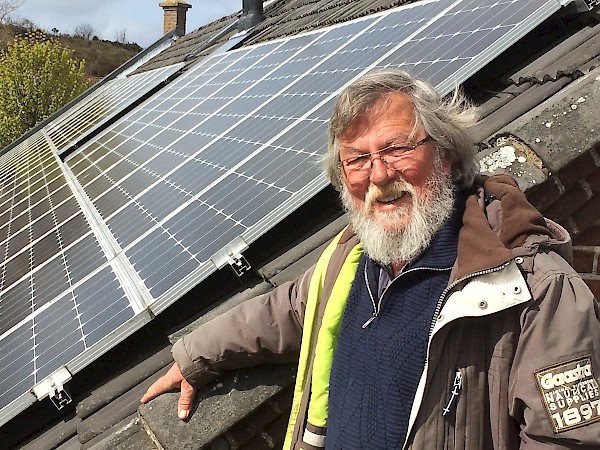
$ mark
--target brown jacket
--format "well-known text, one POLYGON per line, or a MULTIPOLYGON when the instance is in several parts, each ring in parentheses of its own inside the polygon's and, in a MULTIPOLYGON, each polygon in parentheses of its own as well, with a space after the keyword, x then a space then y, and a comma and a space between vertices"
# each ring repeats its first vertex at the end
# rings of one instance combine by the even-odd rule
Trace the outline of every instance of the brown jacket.
MULTIPOLYGON (((557 224, 546 220, 529 204, 512 179, 506 176, 497 176, 486 179, 483 188, 468 198, 459 239, 458 255, 443 308, 437 318, 429 344, 427 362, 414 402, 406 448, 423 449, 533 449, 600 448, 600 314, 597 302, 583 281, 566 261, 570 258, 570 241, 567 232, 557 224), (462 388, 450 412, 443 416, 442 411, 448 402, 457 371, 462 375, 462 388), (496 198, 485 206, 484 192, 496 198)), ((313 269, 297 280, 283 285, 269 293, 250 300, 199 328, 175 344, 173 354, 185 378, 195 386, 203 385, 226 370, 266 363, 290 362, 298 358, 308 287, 313 269)), ((340 240, 328 267, 323 298, 327 297, 347 254, 358 241, 350 231, 340 240)), ((309 449, 302 441, 305 414, 310 393, 306 388, 291 447, 309 449)))

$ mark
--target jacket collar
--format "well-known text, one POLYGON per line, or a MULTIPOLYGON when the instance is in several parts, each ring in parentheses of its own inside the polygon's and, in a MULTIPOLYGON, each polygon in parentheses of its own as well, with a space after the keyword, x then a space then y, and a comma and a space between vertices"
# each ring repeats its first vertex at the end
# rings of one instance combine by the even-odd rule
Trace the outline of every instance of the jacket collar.
POLYGON ((463 227, 460 233, 456 272, 452 279, 457 279, 472 273, 500 266, 514 258, 513 250, 523 246, 528 238, 535 236, 547 241, 552 235, 543 217, 527 200, 525 195, 510 176, 503 174, 490 177, 480 177, 478 181, 479 189, 467 198, 465 213, 463 217, 463 227))

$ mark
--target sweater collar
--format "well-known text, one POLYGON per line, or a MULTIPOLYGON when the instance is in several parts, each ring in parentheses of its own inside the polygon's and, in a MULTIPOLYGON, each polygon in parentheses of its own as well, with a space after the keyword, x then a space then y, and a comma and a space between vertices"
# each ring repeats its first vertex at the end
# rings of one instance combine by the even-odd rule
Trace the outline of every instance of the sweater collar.
POLYGON ((457 256, 458 239, 460 231, 462 227, 462 219, 464 212, 466 199, 464 194, 455 185, 453 190, 454 198, 454 204, 452 212, 449 218, 435 235, 429 247, 419 256, 413 261, 408 264, 407 268, 429 267, 434 268, 449 268, 453 266, 457 256))

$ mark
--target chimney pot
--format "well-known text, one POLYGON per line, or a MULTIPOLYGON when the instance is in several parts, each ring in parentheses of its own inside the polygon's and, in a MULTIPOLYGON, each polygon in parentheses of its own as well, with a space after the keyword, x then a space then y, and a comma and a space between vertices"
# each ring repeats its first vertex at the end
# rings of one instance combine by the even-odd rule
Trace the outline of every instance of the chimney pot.
POLYGON ((165 0, 158 5, 164 9, 164 34, 169 33, 172 29, 177 29, 180 35, 185 35, 186 31, 186 18, 187 10, 192 7, 192 5, 183 0, 165 0))
POLYGON ((263 0, 243 0, 242 5, 242 12, 238 22, 238 31, 244 31, 252 28, 264 19, 263 0))

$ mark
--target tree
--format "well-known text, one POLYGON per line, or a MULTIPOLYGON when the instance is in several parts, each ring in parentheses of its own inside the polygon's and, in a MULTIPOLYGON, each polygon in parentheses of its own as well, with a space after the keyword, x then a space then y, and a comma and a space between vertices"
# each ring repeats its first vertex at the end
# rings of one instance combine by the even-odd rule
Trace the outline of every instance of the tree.
POLYGON ((115 31, 114 38, 116 42, 122 44, 126 44, 127 42, 126 34, 126 30, 127 29, 123 28, 115 31))
POLYGON ((0 52, 0 148, 4 147, 87 89, 88 86, 84 74, 84 62, 73 58, 73 52, 40 30, 15 39, 5 51, 0 52))
POLYGON ((27 31, 34 31, 40 29, 34 22, 28 19, 24 18, 20 18, 16 20, 11 20, 11 23, 16 26, 24 29, 27 31))
POLYGON ((10 15, 20 7, 24 2, 24 0, 0 0, 0 24, 5 24, 10 20, 10 15))
POLYGON ((91 40, 92 38, 96 33, 96 31, 93 26, 87 23, 85 23, 76 26, 74 32, 74 36, 81 37, 86 39, 91 40))

